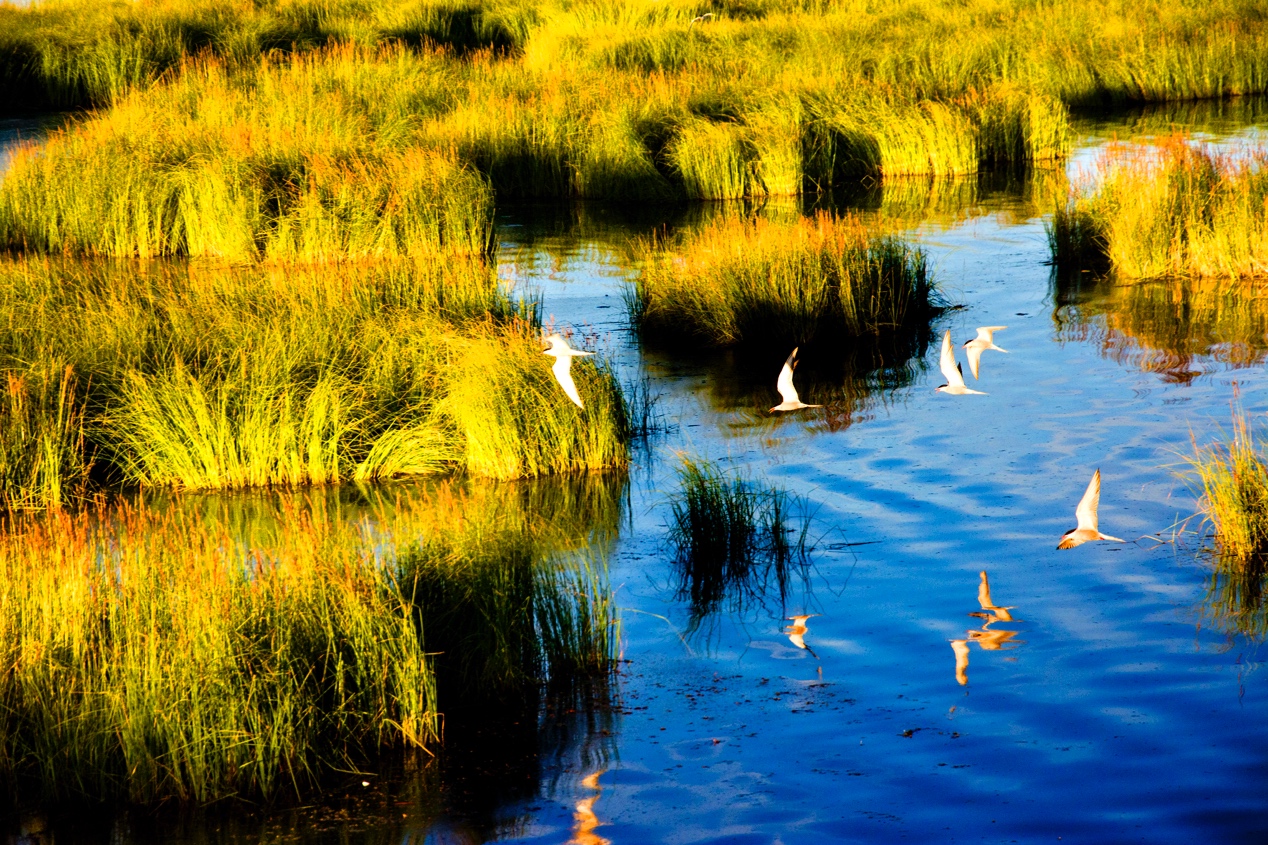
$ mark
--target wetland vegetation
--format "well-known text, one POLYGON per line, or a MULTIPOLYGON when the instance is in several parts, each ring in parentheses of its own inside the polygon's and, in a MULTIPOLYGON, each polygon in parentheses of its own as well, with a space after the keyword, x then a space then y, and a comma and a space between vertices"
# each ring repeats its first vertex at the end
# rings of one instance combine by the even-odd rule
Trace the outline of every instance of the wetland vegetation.
POLYGON ((605 676, 615 660, 618 631, 603 562, 586 549, 619 521, 621 483, 580 483, 561 488, 564 498, 529 487, 501 490, 449 479, 424 489, 379 493, 355 509, 324 493, 276 495, 253 505, 255 531, 232 531, 222 518, 195 508, 119 506, 19 519, 8 524, 0 549, 5 674, 0 681, 0 739, 5 785, 10 793, 33 798, 118 797, 141 802, 178 798, 204 803, 230 795, 251 798, 301 794, 337 772, 375 771, 389 752, 430 753, 441 736, 441 708, 463 700, 517 700, 541 683, 605 676), (547 508, 568 508, 545 526, 538 514, 547 508))
MULTIPOLYGON (((82 109, 40 144, 20 148, 0 185, 0 370, 0 568, 0 781, 12 800, 207 801, 306 794, 330 778, 432 753, 463 712, 536 721, 544 691, 610 675, 622 644, 605 554, 621 520, 631 438, 659 426, 602 356, 572 364, 585 409, 566 402, 541 353, 542 311, 532 292, 509 290, 496 273, 495 208, 521 200, 616 200, 690 218, 687 200, 745 200, 744 214, 669 228, 635 248, 641 271, 626 304, 641 336, 745 352, 806 345, 833 375, 825 426, 844 429, 875 385, 908 386, 943 305, 925 255, 899 228, 938 215, 951 220, 998 180, 1025 185, 1030 208, 1057 209, 1049 232, 1059 304, 1101 284, 1124 302, 1108 334, 1182 358, 1159 368, 1183 382, 1190 356, 1224 354, 1237 365, 1263 362, 1263 316, 1242 294, 1268 268, 1265 159, 1216 156, 1180 138, 1143 151, 1112 148, 1093 189, 1068 194, 1063 173, 1044 169, 1070 152, 1072 110, 1268 92, 1268 18, 1249 0, 1195 4, 906 0, 626 0, 614 3, 513 0, 271 0, 252 2, 48 0, 25 10, 0 5, 0 110, 82 109), (198 512, 205 491, 263 488, 272 513, 219 521, 198 512), (880 220, 803 209, 833 205, 834 191, 870 198, 881 186, 880 220), (324 503, 340 484, 375 501, 355 514, 324 503), (421 475, 422 496, 385 499, 383 483, 421 475), (137 491, 170 498, 162 508, 97 495, 137 491), (1199 311, 1211 334, 1195 338, 1190 321, 1199 311)), ((729 601, 741 603, 806 571, 810 521, 799 498, 691 458, 682 463, 668 540, 694 624, 729 601)), ((1230 446, 1199 449, 1195 461, 1222 555, 1239 561, 1211 581, 1210 612, 1228 629, 1263 638, 1262 567, 1268 512, 1263 453, 1241 419, 1230 446)), ((709 390, 751 399, 742 380, 709 390)))
POLYGON ((1088 268, 1101 271, 1111 268, 1122 278, 1194 277, 1233 280, 1268 275, 1268 171, 1262 149, 1241 155, 1212 153, 1180 135, 1155 146, 1112 146, 1099 161, 1094 180, 1075 191, 1069 202, 1056 210, 1049 234, 1055 265, 1066 272, 1088 268))

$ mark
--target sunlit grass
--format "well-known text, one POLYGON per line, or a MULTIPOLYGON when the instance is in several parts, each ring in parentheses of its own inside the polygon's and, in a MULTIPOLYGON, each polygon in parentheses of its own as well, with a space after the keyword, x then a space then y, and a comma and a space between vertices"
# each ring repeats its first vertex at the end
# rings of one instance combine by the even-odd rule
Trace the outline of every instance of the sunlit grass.
POLYGON ((587 358, 572 367, 588 409, 577 409, 553 380, 532 302, 517 303, 504 292, 490 267, 477 258, 439 265, 392 262, 285 270, 15 260, 0 265, 0 309, 9 314, 12 328, 0 346, 0 366, 10 372, 9 424, 1 433, 5 493, 11 506, 40 506, 84 494, 86 482, 198 489, 371 480, 457 469, 503 478, 623 467, 631 429, 620 384, 602 359, 587 358))
POLYGON ((712 345, 774 343, 792 346, 820 339, 845 344, 899 334, 923 326, 937 309, 936 295, 923 252, 893 235, 876 234, 857 220, 821 214, 790 225, 735 218, 721 220, 659 248, 648 247, 645 266, 628 301, 633 321, 643 335, 685 342, 690 338, 712 345))
POLYGON ((1268 452, 1261 437, 1253 433, 1248 415, 1238 407, 1234 415, 1231 441, 1203 446, 1195 444, 1190 473, 1202 491, 1200 507, 1213 528, 1221 562, 1236 569, 1261 568, 1268 553, 1268 452))
POLYGON ((1057 210, 1050 228, 1050 241, 1055 264, 1068 269, 1107 263, 1120 277, 1147 278, 1166 276, 1241 278, 1268 274, 1268 162, 1261 152, 1237 156, 1211 154, 1179 136, 1153 148, 1113 147, 1100 161, 1094 186, 1075 191, 1069 201, 1057 210))
POLYGON ((619 628, 604 565, 587 548, 594 531, 619 519, 620 494, 587 498, 595 506, 562 515, 560 530, 543 532, 533 503, 568 501, 525 491, 471 487, 465 482, 446 482, 425 495, 383 501, 359 515, 324 498, 284 499, 251 536, 180 506, 157 510, 125 506, 15 521, 0 538, 0 651, 8 668, 0 679, 0 784, 12 795, 39 801, 78 796, 146 802, 168 799, 199 803, 230 796, 251 798, 307 793, 332 775, 379 765, 383 757, 433 748, 441 741, 441 708, 523 694, 540 686, 608 675, 615 658, 619 628))

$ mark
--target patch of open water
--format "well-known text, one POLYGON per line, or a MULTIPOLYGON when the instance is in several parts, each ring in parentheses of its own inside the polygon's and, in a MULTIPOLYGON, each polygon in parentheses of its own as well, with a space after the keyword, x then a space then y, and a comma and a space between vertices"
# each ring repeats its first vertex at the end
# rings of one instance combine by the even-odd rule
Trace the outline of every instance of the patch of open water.
MULTIPOLYGON (((434 771, 316 819, 301 812, 263 822, 173 828, 115 821, 92 833, 54 823, 60 841, 168 841, 711 843, 836 842, 1268 842, 1268 680, 1260 644, 1209 622, 1203 606, 1211 573, 1194 534, 1173 532, 1195 510, 1194 495, 1176 476, 1192 446, 1226 431, 1235 384, 1252 413, 1268 408, 1264 304, 1233 323, 1200 306, 1202 292, 1172 292, 1167 313, 1127 314, 1139 304, 1111 284, 1068 285, 1051 278, 1042 213, 1020 190, 982 190, 966 205, 914 228, 954 309, 935 325, 961 343, 980 325, 1007 325, 995 340, 1010 352, 984 355, 978 397, 938 394, 937 345, 909 367, 909 383, 863 394, 844 418, 813 410, 771 419, 734 383, 768 380, 770 389, 787 350, 771 350, 769 379, 719 356, 695 359, 639 348, 627 329, 621 291, 631 273, 621 239, 656 224, 603 219, 601 209, 587 207, 584 220, 552 224, 541 210, 506 211, 499 219, 503 275, 541 290, 545 312, 610 354, 626 375, 647 374, 671 429, 640 454, 631 473, 628 524, 608 554, 622 616, 625 658, 613 709, 560 714, 510 742, 505 734, 449 752, 448 771, 488 768, 457 790, 434 771), (679 452, 711 458, 803 496, 815 505, 813 565, 785 593, 726 607, 694 630, 663 542, 679 452), (1102 471, 1101 528, 1133 542, 1055 550, 1094 469, 1102 471), (994 603, 1010 607, 1011 621, 976 618, 981 571, 988 572, 994 603), (783 631, 793 614, 811 614, 802 650, 783 631), (955 640, 967 642, 967 666, 957 660, 955 640)), ((1080 167, 1109 134, 1130 135, 1135 122, 1092 122, 1070 168, 1080 167)), ((1258 138, 1257 113, 1207 131, 1212 138, 1258 138)), ((797 382, 805 402, 829 391, 807 360, 797 382)))

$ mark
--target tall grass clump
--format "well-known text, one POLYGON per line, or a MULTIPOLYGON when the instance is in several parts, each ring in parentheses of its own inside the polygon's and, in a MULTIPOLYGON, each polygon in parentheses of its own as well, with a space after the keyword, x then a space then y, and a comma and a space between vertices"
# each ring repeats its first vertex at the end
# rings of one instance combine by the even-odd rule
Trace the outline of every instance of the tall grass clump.
POLYGON ((801 501, 780 488, 761 489, 750 480, 726 474, 716 463, 685 457, 678 470, 679 490, 673 501, 669 540, 680 576, 679 593, 690 600, 693 616, 697 621, 718 609, 728 597, 738 604, 762 592, 768 580, 774 576, 782 600, 792 571, 808 562, 810 520, 801 501))
POLYGON ((1268 453, 1261 439, 1252 432, 1247 415, 1239 409, 1234 412, 1232 440, 1228 443, 1194 447, 1196 453, 1189 459, 1191 466, 1190 475, 1202 487, 1200 506, 1213 528, 1220 558, 1224 565, 1236 569, 1245 569, 1255 566, 1262 568, 1268 554, 1268 453))
POLYGON ((660 249, 647 251, 647 262, 628 302, 632 319, 644 336, 683 341, 691 339, 717 346, 774 342, 796 345, 820 338, 846 344, 900 334, 925 325, 937 309, 936 293, 923 252, 892 235, 873 235, 856 219, 820 214, 789 225, 756 220, 730 219, 713 223, 660 249))
POLYGON ((1054 261, 1060 267, 1077 267, 1081 263, 1107 262, 1121 277, 1148 278, 1165 276, 1241 278, 1268 274, 1268 161, 1261 152, 1237 156, 1212 154, 1179 135, 1155 148, 1113 147, 1098 164, 1094 189, 1076 190, 1063 208, 1058 208, 1049 232, 1054 261))
POLYGON ((126 509, 20 523, 0 537, 1 646, 6 670, 0 678, 0 775, 10 792, 47 800, 75 796, 148 802, 170 797, 199 803, 230 795, 263 796, 306 790, 334 771, 356 770, 389 749, 408 750, 434 744, 439 734, 434 678, 425 645, 396 571, 375 563, 373 547, 350 526, 323 524, 296 514, 275 546, 245 549, 229 537, 142 510, 126 509))
POLYGON ((0 649, 6 669, 0 676, 0 788, 19 800, 36 803, 74 797, 147 803, 173 799, 182 803, 301 796, 351 772, 389 768, 415 752, 439 747, 445 712, 465 705, 496 706, 546 687, 606 676, 614 665, 619 625, 599 544, 619 518, 624 478, 509 485, 450 478, 421 488, 370 490, 364 503, 320 489, 253 498, 246 523, 229 498, 208 499, 208 509, 186 499, 159 510, 126 504, 13 520, 0 538, 0 649), (546 526, 539 516, 545 505, 574 506, 546 526))
POLYGON ((563 393, 548 366, 543 366, 541 346, 536 334, 525 335, 483 333, 455 342, 445 379, 445 391, 440 410, 465 445, 460 461, 470 471, 499 479, 624 465, 631 430, 630 411, 618 380, 604 362, 594 363, 592 358, 574 358, 570 369, 585 408, 577 408, 563 393))
MULTIPOLYGON (((444 150, 421 146, 410 138, 407 114, 368 108, 359 86, 376 79, 374 57, 349 46, 306 57, 262 59, 242 72, 210 59, 190 62, 172 82, 123 98, 112 108, 52 134, 43 145, 18 151, 0 188, 0 242, 11 249, 120 257, 201 256, 233 261, 321 262, 334 260, 486 255, 491 248, 491 195, 487 180, 444 150)), ((411 59, 398 49, 379 56, 377 82, 384 86, 383 72, 401 70, 401 85, 443 85, 439 77, 418 81, 418 75, 439 70, 435 62, 411 59)))
MULTIPOLYGON (((513 300, 501 287, 493 269, 480 258, 445 262, 380 262, 297 268, 217 268, 186 264, 19 260, 0 263, 0 309, 10 315, 12 328, 0 342, 0 366, 12 372, 11 425, 0 434, 0 448, 8 457, 5 490, 16 501, 47 456, 63 455, 62 486, 83 494, 88 483, 194 490, 375 480, 459 469, 503 478, 623 467, 631 428, 620 384, 605 363, 589 358, 574 363, 573 372, 588 408, 576 409, 552 378, 534 302, 513 300), (46 375, 66 369, 73 375, 61 388, 46 375)), ((38 497, 47 504, 64 496, 53 491, 38 497)))
POLYGON ((84 413, 72 368, 68 366, 58 372, 54 370, 7 371, 0 399, 0 486, 0 507, 10 511, 55 507, 73 503, 83 496, 92 458, 85 445, 84 413))

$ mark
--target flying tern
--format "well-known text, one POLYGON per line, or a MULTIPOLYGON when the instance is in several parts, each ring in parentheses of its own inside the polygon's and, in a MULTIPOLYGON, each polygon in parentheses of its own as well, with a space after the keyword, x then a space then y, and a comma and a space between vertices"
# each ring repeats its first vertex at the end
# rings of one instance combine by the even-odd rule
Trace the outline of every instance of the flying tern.
POLYGON ((937 387, 936 391, 957 395, 971 394, 986 395, 982 392, 967 388, 965 384, 960 366, 955 360, 951 339, 950 330, 945 332, 942 344, 940 358, 940 369, 948 383, 937 387))
POLYGON ((1085 492, 1076 509, 1077 527, 1064 533, 1061 541, 1057 548, 1061 550, 1072 548, 1090 541, 1103 540, 1124 543, 1123 539, 1102 534, 1098 529, 1098 511, 1101 485, 1099 467, 1095 472, 1085 492))
POLYGON ((557 332, 545 337, 545 342, 551 345, 544 350, 544 354, 557 357, 551 368, 555 378, 571 401, 580 408, 584 408, 576 386, 570 371, 572 358, 593 355, 594 353, 580 350, 572 349, 565 338, 557 332))
POLYGON ((820 405, 803 403, 799 398, 798 394, 793 384, 793 372, 797 364, 796 356, 799 347, 791 351, 781 370, 777 382, 777 389, 783 400, 780 404, 771 408, 771 412, 796 410, 806 408, 823 407, 820 405))
POLYGON ((971 371, 975 379, 978 379, 981 354, 989 349, 1007 353, 1007 351, 993 343, 993 333, 1008 328, 1004 326, 977 327, 977 336, 962 345, 966 352, 966 356, 969 362, 971 371))

